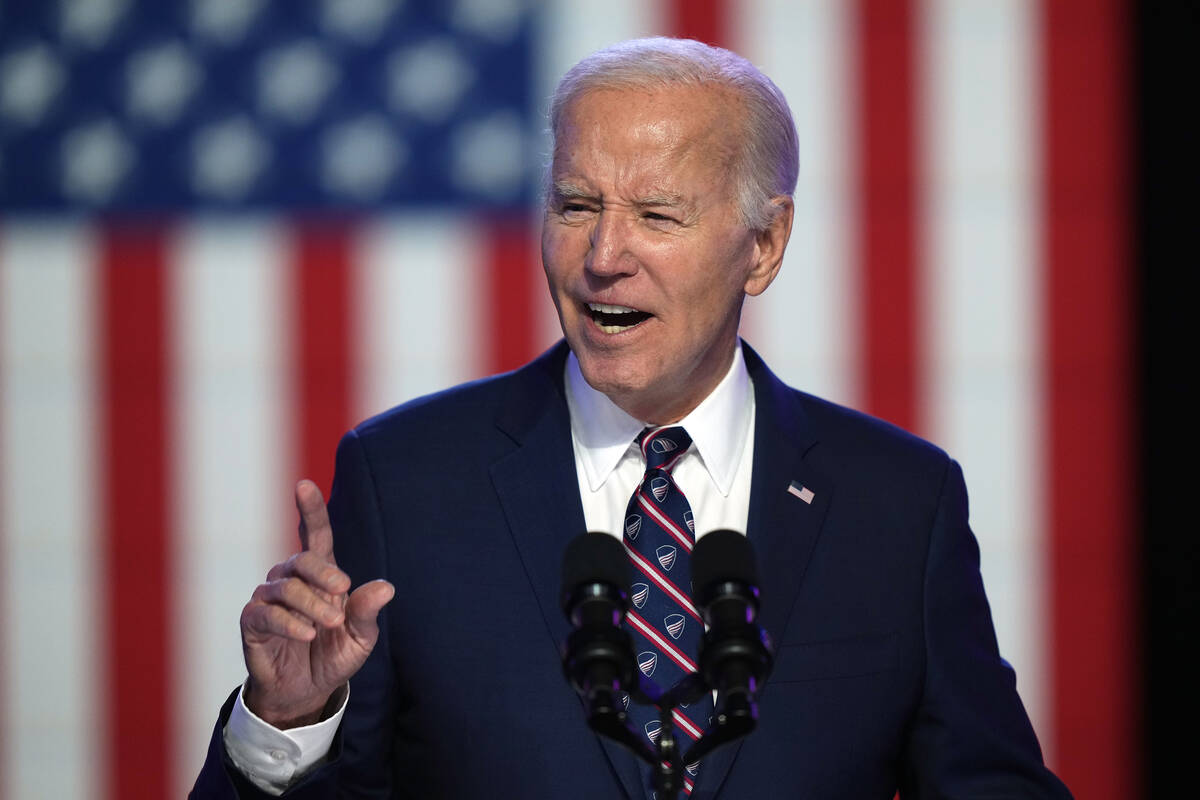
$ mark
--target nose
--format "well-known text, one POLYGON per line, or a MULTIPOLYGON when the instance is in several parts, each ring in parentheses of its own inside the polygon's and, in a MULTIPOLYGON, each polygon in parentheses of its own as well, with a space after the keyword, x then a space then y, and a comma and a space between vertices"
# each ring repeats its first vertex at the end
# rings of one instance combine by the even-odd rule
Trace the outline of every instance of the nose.
POLYGON ((588 271, 598 276, 614 276, 624 274, 631 274, 637 271, 637 262, 629 249, 630 234, 627 222, 615 211, 603 208, 597 215, 589 235, 590 248, 585 264, 588 271))

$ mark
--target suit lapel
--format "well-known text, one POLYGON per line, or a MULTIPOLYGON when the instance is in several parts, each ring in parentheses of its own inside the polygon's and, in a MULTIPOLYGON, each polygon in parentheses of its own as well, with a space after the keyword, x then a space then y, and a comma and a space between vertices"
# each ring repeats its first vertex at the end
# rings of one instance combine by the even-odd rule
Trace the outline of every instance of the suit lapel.
MULTIPOLYGON (((491 479, 546 625, 552 645, 558 649, 570 630, 559 603, 562 558, 567 542, 586 530, 574 461, 568 412, 563 391, 563 373, 567 349, 563 343, 522 371, 497 419, 497 426, 514 441, 515 449, 491 465, 491 479)), ((630 797, 643 797, 636 757, 606 738, 597 736, 612 766, 630 797)))
POLYGON ((562 555, 567 542, 585 529, 574 465, 568 414, 561 396, 561 382, 535 368, 550 360, 547 372, 562 361, 552 354, 528 367, 528 379, 518 382, 497 419, 499 427, 514 440, 516 447, 491 465, 491 478, 509 525, 510 531, 537 599, 549 634, 557 646, 570 630, 558 602, 562 555))
MULTIPOLYGON (((831 482, 804 463, 804 454, 817 442, 793 391, 776 378, 752 349, 743 342, 743 349, 756 396, 753 470, 747 534, 755 552, 760 574, 760 586, 763 605, 759 620, 774 644, 781 640, 823 520, 833 489, 831 482), (794 484, 805 499, 811 491, 810 503, 788 490, 794 484)), ((742 739, 715 751, 705 759, 692 798, 698 800, 716 797, 743 745, 742 739)))

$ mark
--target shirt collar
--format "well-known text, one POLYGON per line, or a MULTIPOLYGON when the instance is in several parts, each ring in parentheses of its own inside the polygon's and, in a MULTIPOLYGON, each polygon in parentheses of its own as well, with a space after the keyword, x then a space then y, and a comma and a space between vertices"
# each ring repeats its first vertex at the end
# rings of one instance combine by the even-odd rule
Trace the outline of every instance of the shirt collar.
MULTIPOLYGON (((706 469, 722 495, 728 495, 748 435, 753 412, 753 393, 739 340, 729 369, 719 384, 691 413, 674 425, 685 427, 706 469)), ((596 492, 613 472, 646 423, 632 417, 617 406, 605 395, 591 387, 583 377, 574 353, 569 353, 565 370, 566 395, 574 440, 590 489, 596 492)))

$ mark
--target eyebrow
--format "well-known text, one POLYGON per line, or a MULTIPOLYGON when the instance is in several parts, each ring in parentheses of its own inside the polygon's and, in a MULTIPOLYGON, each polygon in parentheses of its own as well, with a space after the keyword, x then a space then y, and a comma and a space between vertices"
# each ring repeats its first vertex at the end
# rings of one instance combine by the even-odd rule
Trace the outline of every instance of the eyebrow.
POLYGON ((635 201, 637 205, 645 207, 650 206, 661 206, 682 207, 688 205, 683 196, 677 193, 664 190, 654 190, 635 201))
MULTIPOLYGON (((664 190, 656 190, 633 201, 638 207, 685 207, 689 205, 680 194, 664 190)), ((560 199, 583 199, 596 200, 600 199, 595 193, 574 184, 562 180, 553 182, 552 189, 554 196, 560 199)))
POLYGON ((552 183, 552 190, 554 197, 562 199, 598 199, 595 194, 574 184, 559 180, 552 183))

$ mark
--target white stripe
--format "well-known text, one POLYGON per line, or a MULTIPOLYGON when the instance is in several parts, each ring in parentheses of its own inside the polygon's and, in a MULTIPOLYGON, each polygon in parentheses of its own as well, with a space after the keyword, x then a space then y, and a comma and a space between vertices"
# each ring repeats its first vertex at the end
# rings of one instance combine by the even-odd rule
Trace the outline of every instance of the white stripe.
POLYGON ((927 194, 925 239, 929 255, 924 340, 930 368, 926 429, 962 461, 971 489, 972 525, 980 541, 983 570, 1002 653, 1016 667, 1020 691, 1043 742, 1050 742, 1042 618, 1046 607, 1042 551, 1043 513, 1039 403, 1039 288, 1037 160, 1038 114, 1035 8, 1025 0, 936 0, 925 4, 923 36, 924 154, 927 194))
POLYGON ((653 628, 639 617, 631 612, 627 617, 631 623, 665 653, 677 661, 677 665, 682 666, 686 669, 694 672, 697 668, 693 661, 673 646, 666 640, 653 628))
MULTIPOLYGON (((568 69, 583 57, 599 49, 623 40, 662 33, 663 26, 663 3, 643 0, 606 0, 602 3, 589 3, 572 0, 550 0, 543 4, 534 22, 538 25, 537 38, 541 46, 535 49, 535 96, 541 100, 549 100, 558 81, 568 69)), ((542 113, 548 103, 543 102, 542 113)))
POLYGON ((795 194, 795 221, 784 263, 776 280, 761 297, 747 300, 742 333, 785 382, 850 406, 859 399, 856 375, 857 331, 853 224, 852 120, 854 89, 850 46, 852 5, 838 0, 742 0, 734 17, 734 47, 765 71, 785 93, 795 117, 800 147, 800 172, 795 194))
POLYGON ((357 271, 359 319, 356 406, 358 417, 369 416, 411 398, 442 389, 480 375, 483 370, 482 348, 487 344, 479 323, 487 257, 486 244, 472 220, 465 215, 437 214, 418 216, 410 215, 383 218, 365 226, 358 238, 354 259, 357 271))
POLYGON ((675 599, 681 605, 699 618, 699 614, 692 602, 669 582, 664 579, 653 567, 623 541, 622 544, 632 560, 641 566, 651 580, 675 599))
POLYGON ((93 796, 104 769, 99 748, 103 740, 104 621, 96 533, 102 514, 96 491, 96 377, 92 366, 97 332, 95 270, 90 255, 96 251, 89 231, 77 225, 30 221, 0 229, 0 479, 0 588, 5 621, 1 651, 4 682, 0 704, 5 750, 0 768, 0 794, 10 798, 93 796))
POLYGON ((704 733, 699 729, 677 709, 672 710, 673 717, 677 725, 685 730, 696 740, 704 733))
POLYGON ((639 505, 659 522, 671 535, 675 537, 688 552, 691 552, 693 545, 688 539, 669 518, 662 514, 653 504, 646 500, 645 496, 639 492, 638 497, 639 505))
POLYGON ((284 236, 271 224, 227 221, 198 223, 185 228, 173 244, 169 311, 177 349, 172 358, 177 401, 173 408, 175 475, 176 584, 178 616, 175 646, 177 670, 173 684, 177 712, 175 796, 185 796, 203 761, 217 710, 231 690, 245 678, 238 624, 241 609, 272 563, 279 559, 294 527, 288 437, 290 431, 284 305, 293 294, 283 282, 284 236))

